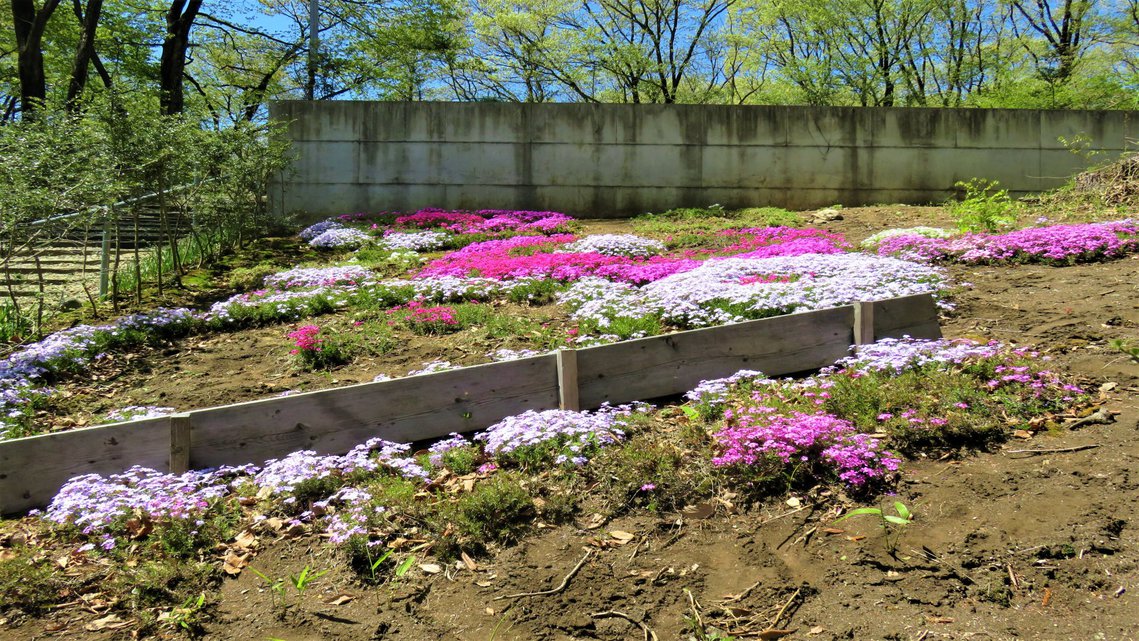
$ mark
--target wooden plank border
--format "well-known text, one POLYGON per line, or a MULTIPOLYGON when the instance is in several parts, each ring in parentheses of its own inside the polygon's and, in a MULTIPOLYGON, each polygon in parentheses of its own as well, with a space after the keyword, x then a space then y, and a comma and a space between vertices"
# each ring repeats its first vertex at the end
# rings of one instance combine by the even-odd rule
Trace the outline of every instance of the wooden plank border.
POLYGON ((135 465, 166 471, 171 450, 171 420, 167 417, 91 427, 0 442, 0 513, 8 514, 46 505, 68 479, 85 474, 113 474, 122 472, 135 465))
POLYGON ((938 319, 938 311, 933 298, 929 293, 882 300, 871 303, 873 319, 873 342, 885 338, 901 338, 905 336, 921 339, 940 339, 942 334, 938 319))
POLYGON ((620 403, 685 393, 702 380, 730 375, 741 369, 756 369, 773 376, 818 369, 847 354, 850 346, 884 338, 941 338, 933 296, 923 294, 646 338, 579 350, 568 349, 536 357, 206 409, 161 418, 113 424, 0 442, 0 513, 11 514, 47 504, 67 480, 81 474, 117 474, 135 465, 179 473, 189 469, 260 462, 306 448, 322 453, 341 453, 372 437, 407 442, 486 428, 501 419, 527 410, 594 408, 605 402, 620 403))
POLYGON ((300 450, 313 450, 319 453, 342 453, 371 438, 379 437, 392 441, 408 442, 485 428, 502 419, 529 409, 555 408, 559 401, 556 356, 552 354, 320 391, 189 412, 191 431, 190 466, 197 468, 260 462, 300 450))
POLYGON ((830 364, 848 354, 852 341, 853 307, 846 306, 663 335, 577 350, 580 404, 584 408, 594 408, 604 403, 617 404, 683 393, 692 389, 702 380, 726 376, 742 369, 753 369, 775 376, 816 369, 830 364))

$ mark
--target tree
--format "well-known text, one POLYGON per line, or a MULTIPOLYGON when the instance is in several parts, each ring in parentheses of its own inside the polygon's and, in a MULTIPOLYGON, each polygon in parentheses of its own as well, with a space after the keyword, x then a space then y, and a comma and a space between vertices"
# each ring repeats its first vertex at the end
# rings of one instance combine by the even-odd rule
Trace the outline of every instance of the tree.
POLYGON ((11 7, 18 54, 18 72, 20 88, 20 105, 25 117, 32 117, 37 109, 47 100, 47 86, 44 68, 42 41, 48 21, 59 4, 59 0, 46 0, 41 8, 37 8, 34 0, 11 0, 11 7))
POLYGON ((159 74, 160 86, 160 111, 164 116, 181 113, 184 107, 184 86, 183 82, 190 31, 200 10, 203 0, 173 0, 166 14, 166 31, 161 50, 159 74))
POLYGON ((95 47, 96 34, 103 3, 103 0, 88 0, 85 11, 79 0, 72 0, 73 10, 81 26, 81 30, 73 64, 66 100, 66 104, 69 110, 74 112, 77 108, 79 99, 83 92, 86 85, 90 65, 95 61, 100 74, 106 86, 110 88, 111 80, 109 75, 98 60, 95 47))
POLYGON ((1096 0, 1062 0, 1058 3, 1051 0, 1011 0, 1013 25, 1025 39, 1025 50, 1034 61, 1041 77, 1047 81, 1061 83, 1066 82, 1071 76, 1088 43, 1088 33, 1096 25, 1093 10, 1096 0), (1044 41, 1043 51, 1031 43, 1029 36, 1034 33, 1044 41))

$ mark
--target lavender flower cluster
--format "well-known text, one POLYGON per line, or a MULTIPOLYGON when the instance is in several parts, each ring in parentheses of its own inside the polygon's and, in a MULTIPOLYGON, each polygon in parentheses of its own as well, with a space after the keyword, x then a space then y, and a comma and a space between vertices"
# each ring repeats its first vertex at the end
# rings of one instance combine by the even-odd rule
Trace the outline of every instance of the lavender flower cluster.
POLYGON ((342 286, 336 287, 323 286, 306 290, 260 290, 236 295, 228 299, 213 304, 201 317, 204 322, 215 325, 228 326, 241 323, 243 318, 252 312, 256 312, 259 320, 295 320, 314 315, 316 309, 328 307, 341 307, 347 303, 349 288, 342 286))
POLYGON ((332 477, 342 478, 355 472, 374 472, 387 467, 407 479, 426 480, 428 473, 412 459, 407 457, 410 446, 375 438, 355 447, 345 455, 321 455, 309 450, 294 452, 283 458, 266 461, 253 477, 252 482, 255 487, 272 495, 290 494, 303 482, 332 477))
POLYGON ((239 472, 240 467, 201 472, 194 471, 179 475, 166 474, 147 468, 136 466, 123 473, 104 477, 93 473, 73 478, 64 485, 43 514, 43 519, 58 524, 75 526, 85 535, 104 535, 104 548, 109 549, 115 545, 110 535, 128 518, 141 517, 158 523, 175 520, 195 520, 201 517, 213 503, 230 492, 227 477, 239 472))
POLYGON ((499 459, 509 459, 527 449, 541 446, 554 447, 559 450, 553 462, 557 465, 569 464, 580 466, 588 462, 591 452, 600 447, 617 443, 625 439, 625 433, 621 428, 626 418, 638 411, 644 411, 644 405, 626 405, 613 407, 605 406, 594 412, 561 410, 527 411, 521 414, 505 418, 474 437, 476 441, 482 442, 487 453, 499 459))
POLYGON ((360 285, 370 280, 372 273, 369 269, 357 266, 332 266, 330 267, 297 267, 267 276, 264 280, 264 284, 268 287, 283 290, 309 288, 322 286, 331 287, 360 285))
POLYGON ((465 447, 472 445, 472 442, 465 437, 457 433, 452 432, 446 438, 435 443, 429 447, 429 462, 436 467, 441 467, 443 464, 443 457, 445 453, 453 449, 465 447))
POLYGON ((311 239, 309 245, 318 249, 354 249, 373 242, 373 238, 366 233, 356 229, 343 227, 333 227, 311 239))
POLYGON ((433 251, 444 247, 451 235, 445 232, 430 230, 414 232, 399 232, 390 230, 385 233, 383 239, 377 244, 384 248, 394 250, 407 250, 419 252, 433 251))
POLYGON ((744 382, 753 382, 757 383, 772 382, 761 371, 744 369, 737 372, 727 377, 702 381, 694 388, 686 393, 684 397, 693 404, 711 408, 722 405, 727 399, 732 388, 744 382))
POLYGON ((639 288, 594 278, 580 280, 559 296, 558 301, 570 307, 573 318, 603 327, 618 317, 638 318, 658 314, 670 323, 683 327, 704 327, 785 313, 828 308, 866 300, 874 300, 942 290, 948 286, 948 278, 943 269, 907 261, 863 254, 805 254, 765 258, 732 258, 708 261, 692 270, 668 276, 639 288))
POLYGON ((666 251, 666 245, 659 241, 630 234, 599 234, 584 237, 561 248, 559 252, 588 253, 594 253, 609 256, 637 257, 646 258, 650 256, 660 255, 666 251))
POLYGON ((316 223, 304 229, 298 234, 301 239, 306 241, 310 241, 328 231, 336 229, 341 229, 346 228, 344 224, 338 220, 334 219, 327 219, 316 223))
POLYGON ((0 361, 0 438, 7 438, 10 431, 20 427, 27 418, 29 409, 51 392, 42 386, 52 377, 62 373, 84 369, 103 355, 103 350, 125 341, 146 339, 159 334, 172 335, 188 331, 196 321, 196 316, 189 310, 160 308, 152 312, 128 315, 108 325, 81 325, 54 333, 40 341, 27 345, 0 361), (141 331, 142 337, 127 336, 141 331))
POLYGON ((932 365, 938 367, 961 364, 970 360, 991 358, 997 355, 1005 348, 997 341, 982 344, 966 339, 943 339, 933 340, 905 338, 899 339, 882 339, 872 344, 858 347, 856 354, 841 359, 832 367, 824 369, 822 373, 826 375, 844 369, 864 374, 880 372, 900 374, 907 370, 920 369, 932 365))
POLYGON ((409 371, 405 376, 413 376, 436 373, 455 369, 459 367, 446 360, 437 360, 425 363, 419 368, 409 371))
POLYGON ((518 360, 542 355, 545 353, 534 350, 526 349, 516 350, 505 348, 501 348, 487 354, 488 358, 495 362, 500 362, 518 360))

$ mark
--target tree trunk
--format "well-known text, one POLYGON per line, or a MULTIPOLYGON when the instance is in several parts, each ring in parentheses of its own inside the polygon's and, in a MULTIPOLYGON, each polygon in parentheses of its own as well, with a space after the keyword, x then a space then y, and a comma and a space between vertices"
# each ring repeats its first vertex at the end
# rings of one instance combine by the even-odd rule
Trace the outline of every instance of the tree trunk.
POLYGON ((184 106, 183 78, 189 41, 189 32, 204 0, 192 0, 184 1, 174 0, 166 16, 166 34, 162 49, 160 63, 160 107, 162 115, 172 115, 182 113, 184 106))
POLYGON ((86 85, 90 65, 95 56, 95 45, 96 31, 104 0, 88 0, 85 12, 79 0, 73 0, 73 10, 81 26, 79 41, 73 63, 66 101, 68 111, 74 112, 78 110, 79 100, 86 85))
POLYGON ((37 108, 46 101, 46 79, 44 71, 42 48, 42 39, 47 22, 58 5, 60 0, 46 0, 43 7, 37 11, 35 0, 11 0, 11 8, 18 51, 18 73, 20 85, 21 111, 28 117, 33 117, 37 108))

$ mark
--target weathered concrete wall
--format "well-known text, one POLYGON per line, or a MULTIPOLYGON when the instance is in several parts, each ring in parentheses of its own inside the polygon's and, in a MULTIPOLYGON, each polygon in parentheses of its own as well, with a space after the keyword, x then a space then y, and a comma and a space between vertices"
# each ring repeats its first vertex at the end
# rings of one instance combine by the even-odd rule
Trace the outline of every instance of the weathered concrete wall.
POLYGON ((798 107, 556 104, 327 102, 290 101, 273 104, 272 116, 290 122, 287 131, 298 157, 293 174, 272 187, 273 210, 315 218, 339 213, 408 210, 424 207, 556 210, 587 217, 611 217, 717 203, 729 207, 772 205, 801 210, 833 204, 923 203, 944 201, 956 181, 977 177, 997 180, 1016 195, 1056 187, 1087 164, 1058 140, 1082 134, 1110 155, 1118 155, 1139 132, 1130 112, 798 107))

